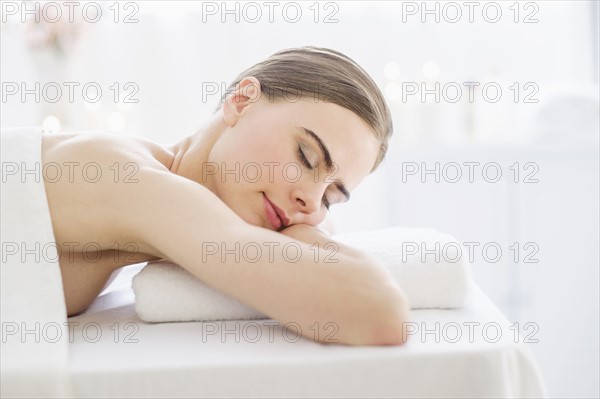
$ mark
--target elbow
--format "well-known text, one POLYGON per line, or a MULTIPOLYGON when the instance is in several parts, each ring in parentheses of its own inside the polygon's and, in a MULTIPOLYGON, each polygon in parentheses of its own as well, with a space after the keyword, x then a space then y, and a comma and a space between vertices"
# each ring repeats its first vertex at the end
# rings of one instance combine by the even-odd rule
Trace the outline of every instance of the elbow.
POLYGON ((354 327, 347 330, 349 333, 342 336, 338 343, 354 346, 398 346, 406 344, 410 331, 407 327, 410 319, 410 309, 407 301, 400 289, 395 289, 390 295, 380 296, 377 301, 377 304, 370 305, 367 313, 361 317, 355 314, 352 321, 346 324, 354 327))
POLYGON ((398 346, 406 344, 408 339, 406 324, 408 318, 399 321, 393 320, 386 320, 376 327, 372 335, 372 340, 368 345, 377 346, 398 346))
POLYGON ((391 345, 397 346, 406 344, 408 339, 407 326, 410 320, 410 310, 408 302, 402 291, 398 290, 386 302, 378 313, 376 320, 372 323, 371 340, 370 345, 378 346, 391 345))
POLYGON ((391 345, 405 345, 412 330, 408 328, 410 321, 410 307, 407 297, 388 271, 376 262, 372 262, 369 258, 361 262, 357 272, 351 274, 351 280, 343 285, 351 290, 342 294, 343 301, 335 301, 339 304, 343 302, 342 309, 338 309, 337 314, 343 316, 337 320, 344 320, 339 324, 345 327, 340 332, 340 343, 351 345, 384 346, 391 345), (352 298, 352 302, 348 302, 347 298, 352 298))

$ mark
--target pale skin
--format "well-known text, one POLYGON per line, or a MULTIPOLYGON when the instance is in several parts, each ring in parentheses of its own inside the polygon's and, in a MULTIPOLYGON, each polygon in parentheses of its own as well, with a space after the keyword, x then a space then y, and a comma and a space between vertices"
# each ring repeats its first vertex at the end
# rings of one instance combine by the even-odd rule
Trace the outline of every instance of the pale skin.
POLYGON ((283 323, 296 322, 308 338, 314 339, 315 322, 321 329, 320 339, 327 335, 322 326, 332 321, 338 327, 334 338, 340 343, 354 345, 397 345, 406 342, 402 326, 410 317, 406 297, 385 267, 358 250, 336 243, 337 252, 327 259, 333 241, 326 228, 327 206, 342 202, 370 172, 379 150, 379 143, 368 125, 354 113, 335 104, 305 99, 295 102, 281 101, 271 102, 262 94, 257 79, 247 76, 238 90, 230 94, 219 111, 196 133, 171 146, 162 146, 146 140, 106 134, 43 134, 42 159, 45 164, 53 162, 64 167, 74 162, 84 165, 96 162, 104 176, 93 184, 85 180, 80 172, 54 182, 44 179, 56 241, 62 251, 59 258, 68 316, 83 312, 100 292, 115 271, 125 265, 160 259, 172 261, 210 285, 283 323), (202 262, 202 250, 205 243, 216 243, 232 249, 250 243, 271 243, 272 257, 265 248, 261 262, 252 262, 243 256, 211 257, 212 261, 202 262), (265 206, 265 196, 283 212, 289 226, 275 226, 265 206), (301 248, 298 261, 290 262, 280 248, 289 243, 301 248), (335 166, 334 171, 326 170, 325 153, 318 143, 304 128, 314 132, 326 147, 335 166), (251 163, 261 165, 262 172, 258 179, 255 168, 242 175, 242 167, 251 163), (232 171, 228 174, 215 173, 215 168, 232 171), (298 149, 305 155, 308 167, 299 156, 298 149), (236 182, 235 162, 240 164, 236 182), (293 163, 284 173, 282 166, 293 163), (315 243, 324 250, 316 253, 315 243))

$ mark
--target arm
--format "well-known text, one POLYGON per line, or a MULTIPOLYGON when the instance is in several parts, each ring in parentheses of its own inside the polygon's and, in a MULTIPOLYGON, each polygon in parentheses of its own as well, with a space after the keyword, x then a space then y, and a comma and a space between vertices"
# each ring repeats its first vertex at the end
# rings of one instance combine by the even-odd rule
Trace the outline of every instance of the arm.
MULTIPOLYGON (((206 188, 182 177, 160 171, 149 170, 140 172, 140 183, 126 189, 121 200, 128 211, 127 216, 120 219, 123 223, 121 227, 145 246, 156 256, 168 259, 182 266, 204 282, 283 323, 295 322, 300 326, 302 335, 312 339, 317 322, 320 342, 331 329, 324 329, 325 323, 334 322, 338 329, 334 337, 340 343, 360 345, 402 344, 405 340, 402 330, 408 311, 404 296, 388 273, 369 259, 356 251, 344 249, 335 254, 336 263, 328 263, 320 256, 315 259, 314 247, 282 234, 248 224, 241 219, 206 188), (256 259, 256 247, 262 250, 261 259, 256 259)), ((297 227, 291 231, 298 231, 304 227, 297 227)))

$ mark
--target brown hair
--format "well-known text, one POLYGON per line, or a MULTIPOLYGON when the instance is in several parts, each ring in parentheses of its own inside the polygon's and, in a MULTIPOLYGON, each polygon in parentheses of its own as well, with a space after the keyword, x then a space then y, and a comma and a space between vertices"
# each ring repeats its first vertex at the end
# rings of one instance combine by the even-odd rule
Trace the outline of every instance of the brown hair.
POLYGON ((388 141, 393 132, 393 125, 389 109, 381 92, 369 75, 357 63, 347 56, 335 50, 310 46, 287 49, 278 52, 240 73, 222 96, 221 105, 225 100, 227 95, 233 91, 244 77, 253 75, 260 83, 261 91, 267 95, 270 101, 289 99, 296 101, 302 97, 309 97, 336 104, 353 112, 361 118, 370 126, 381 143, 380 150, 371 172, 375 170, 383 160, 388 148, 388 141))

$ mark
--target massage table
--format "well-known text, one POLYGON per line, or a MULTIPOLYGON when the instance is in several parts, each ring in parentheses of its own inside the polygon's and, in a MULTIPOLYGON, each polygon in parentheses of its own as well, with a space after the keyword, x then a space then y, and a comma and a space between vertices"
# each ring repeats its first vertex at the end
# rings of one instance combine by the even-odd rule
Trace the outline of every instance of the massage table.
MULTIPOLYGON (((67 319, 60 271, 56 255, 34 249, 55 243, 43 180, 30 178, 24 180, 16 171, 19 164, 29 170, 41 161, 41 128, 2 130, 1 158, 5 165, 13 165, 13 171, 2 184, 1 206, 3 251, 0 281, 2 296, 0 318, 2 327, 0 388, 2 397, 368 397, 544 397, 543 383, 525 340, 536 339, 512 327, 502 314, 470 279, 464 306, 449 310, 413 310, 411 320, 405 326, 410 338, 404 346, 355 347, 333 343, 323 344, 298 336, 296 330, 272 320, 233 320, 218 322, 145 323, 137 315, 132 279, 145 264, 125 267, 84 313, 67 319)), ((405 287, 405 292, 433 294, 443 297, 450 296, 451 289, 435 284, 453 281, 443 273, 452 268, 435 263, 434 268, 421 265, 431 280, 426 284, 405 287)), ((394 242, 406 242, 403 238, 381 230, 394 242)), ((384 241, 372 238, 371 249, 384 241)), ((408 231, 416 240, 422 232, 408 231)), ((359 241, 368 242, 366 234, 359 241)))
POLYGON ((412 311, 412 319, 406 327, 411 334, 408 343, 402 346, 348 346, 334 343, 322 344, 298 335, 296 329, 268 319, 146 324, 137 317, 131 279, 145 264, 126 267, 83 314, 69 318, 69 377, 72 396, 85 398, 110 397, 425 397, 475 397, 480 398, 541 397, 545 395, 542 379, 525 340, 532 341, 536 338, 515 329, 477 286, 473 282, 465 307, 453 310, 429 309, 412 311))

